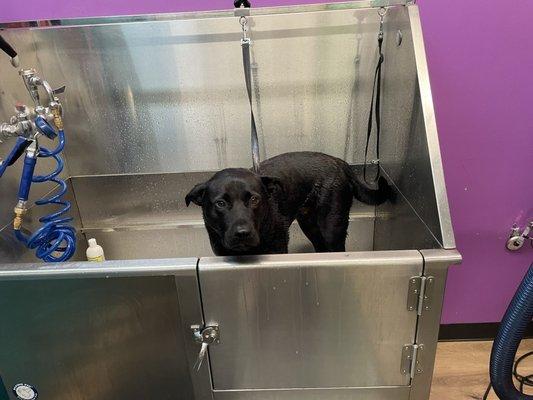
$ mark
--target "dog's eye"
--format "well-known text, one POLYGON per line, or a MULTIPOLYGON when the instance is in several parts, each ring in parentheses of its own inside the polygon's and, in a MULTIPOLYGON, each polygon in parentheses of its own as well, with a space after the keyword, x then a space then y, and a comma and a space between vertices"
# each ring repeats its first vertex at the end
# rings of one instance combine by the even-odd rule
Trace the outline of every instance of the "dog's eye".
POLYGON ((252 195, 250 198, 250 203, 252 206, 256 206, 259 203, 260 199, 258 196, 252 195))
POLYGON ((219 208, 225 208, 226 206, 226 202, 223 200, 218 200, 215 202, 215 206, 219 208))

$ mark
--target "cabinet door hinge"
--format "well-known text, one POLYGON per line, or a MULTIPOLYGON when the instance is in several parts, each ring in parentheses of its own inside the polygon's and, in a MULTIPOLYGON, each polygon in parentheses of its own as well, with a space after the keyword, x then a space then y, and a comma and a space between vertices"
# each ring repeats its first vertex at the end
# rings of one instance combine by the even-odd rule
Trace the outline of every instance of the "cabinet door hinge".
POLYGON ((432 297, 435 278, 431 276, 428 277, 424 276, 414 276, 409 279, 409 285, 407 303, 407 309, 410 311, 416 311, 418 315, 421 315, 423 311, 429 311, 432 306, 432 297))
POLYGON ((412 379, 415 375, 423 373, 423 368, 422 357, 424 349, 424 345, 420 344, 410 344, 403 347, 402 355, 401 368, 401 373, 404 375, 409 375, 412 379))

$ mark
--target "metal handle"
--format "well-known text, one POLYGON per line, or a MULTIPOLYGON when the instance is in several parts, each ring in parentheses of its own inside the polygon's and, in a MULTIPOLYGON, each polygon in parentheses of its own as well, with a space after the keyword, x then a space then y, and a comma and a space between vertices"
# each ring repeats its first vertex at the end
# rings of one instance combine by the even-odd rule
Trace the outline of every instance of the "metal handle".
POLYGON ((199 371, 201 367, 207 351, 209 344, 207 343, 202 343, 201 348, 194 366, 193 368, 197 371, 199 371))
POLYGON ((16 162, 19 157, 25 152, 28 146, 33 142, 22 137, 18 137, 15 145, 12 150, 4 161, 0 159, 0 178, 7 168, 16 162))
POLYGON ((215 345, 219 343, 220 341, 219 327, 216 325, 206 327, 202 329, 200 325, 192 325, 191 329, 193 333, 193 338, 196 342, 201 343, 201 347, 196 361, 194 365, 194 370, 199 371, 206 356, 209 345, 211 344, 215 345))

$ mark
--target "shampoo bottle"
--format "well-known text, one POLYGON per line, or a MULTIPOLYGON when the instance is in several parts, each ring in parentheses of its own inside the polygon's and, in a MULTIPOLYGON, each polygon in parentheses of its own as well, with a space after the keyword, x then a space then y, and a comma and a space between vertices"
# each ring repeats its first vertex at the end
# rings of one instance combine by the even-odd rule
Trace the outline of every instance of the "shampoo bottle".
POLYGON ((88 261, 92 261, 97 262, 105 261, 105 258, 103 248, 97 244, 96 239, 92 238, 88 240, 89 247, 88 247, 86 252, 87 258, 88 261))

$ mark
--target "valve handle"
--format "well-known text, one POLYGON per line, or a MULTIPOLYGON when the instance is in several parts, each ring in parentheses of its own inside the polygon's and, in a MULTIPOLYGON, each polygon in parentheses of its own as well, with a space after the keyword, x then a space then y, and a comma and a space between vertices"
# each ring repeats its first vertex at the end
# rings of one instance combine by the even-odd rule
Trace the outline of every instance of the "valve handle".
POLYGON ((45 119, 41 117, 37 117, 35 120, 35 124, 38 130, 50 139, 54 139, 57 135, 57 133, 45 119))
POLYGON ((55 95, 64 93, 66 89, 66 86, 64 85, 58 88, 54 89, 53 90, 53 94, 55 95))
POLYGON ((18 137, 15 145, 4 161, 0 161, 0 178, 7 168, 9 166, 13 165, 17 160, 23 154, 26 149, 31 143, 32 141, 27 139, 23 137, 18 137))

